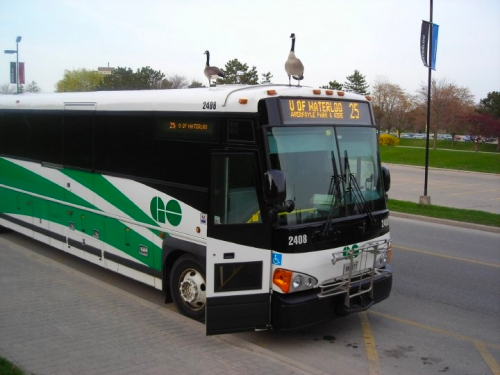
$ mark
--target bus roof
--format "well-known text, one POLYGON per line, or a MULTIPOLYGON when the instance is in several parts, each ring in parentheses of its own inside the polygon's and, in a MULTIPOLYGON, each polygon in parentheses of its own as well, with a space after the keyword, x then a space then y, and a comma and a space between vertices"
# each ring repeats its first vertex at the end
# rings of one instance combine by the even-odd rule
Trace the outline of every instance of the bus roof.
POLYGON ((156 90, 110 91, 59 93, 44 93, 13 95, 0 95, 0 109, 53 110, 64 110, 65 106, 71 106, 89 104, 95 104, 92 108, 98 111, 184 111, 193 112, 206 110, 212 112, 257 112, 257 107, 259 100, 271 97, 299 97, 320 99, 337 99, 341 98, 359 101, 367 101, 366 96, 338 91, 308 87, 303 87, 269 84, 271 85, 222 85, 206 88, 156 90))

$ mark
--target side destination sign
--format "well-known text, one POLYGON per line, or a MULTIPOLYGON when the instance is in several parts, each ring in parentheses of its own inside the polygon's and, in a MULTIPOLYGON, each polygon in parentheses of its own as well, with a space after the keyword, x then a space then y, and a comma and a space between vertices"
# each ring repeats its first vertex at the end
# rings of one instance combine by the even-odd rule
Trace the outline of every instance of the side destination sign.
POLYGON ((157 120, 157 135, 161 138, 166 138, 185 139, 210 140, 216 137, 215 126, 215 121, 204 118, 191 117, 187 118, 175 117, 176 118, 164 117, 159 117, 157 120))
POLYGON ((348 101, 293 98, 295 99, 280 99, 280 104, 282 116, 282 120, 284 124, 345 124, 368 125, 372 124, 370 113, 369 104, 365 102, 348 101))

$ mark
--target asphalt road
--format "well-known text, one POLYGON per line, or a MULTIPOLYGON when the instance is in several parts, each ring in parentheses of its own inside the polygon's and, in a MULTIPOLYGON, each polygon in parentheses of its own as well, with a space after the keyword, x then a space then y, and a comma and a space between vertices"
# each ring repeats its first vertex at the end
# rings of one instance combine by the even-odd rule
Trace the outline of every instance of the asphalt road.
MULTIPOLYGON (((435 205, 458 208, 477 210, 500 214, 500 175, 494 174, 460 172, 462 171, 429 168, 428 173, 427 194, 431 200, 431 204, 435 205)), ((425 168, 383 163, 391 172, 391 187, 388 193, 389 198, 417 203, 424 194, 425 176, 425 168)))

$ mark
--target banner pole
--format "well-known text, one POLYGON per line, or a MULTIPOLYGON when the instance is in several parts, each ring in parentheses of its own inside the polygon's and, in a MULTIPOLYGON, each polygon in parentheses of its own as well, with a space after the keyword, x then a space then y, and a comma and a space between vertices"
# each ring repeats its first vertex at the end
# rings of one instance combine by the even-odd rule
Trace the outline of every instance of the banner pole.
MULTIPOLYGON (((431 123, 431 111, 430 113, 431 105, 431 100, 432 68, 431 69, 432 63, 429 63, 428 72, 428 83, 427 106, 427 120, 426 143, 425 171, 424 193, 424 197, 427 197, 428 173, 429 159, 429 139, 431 123)), ((431 62, 433 57, 433 26, 432 28, 433 20, 433 0, 430 0, 430 29, 429 46, 430 56, 431 62)), ((430 204, 430 199, 429 197, 427 203, 430 204)), ((422 204, 422 198, 421 201, 422 204)))

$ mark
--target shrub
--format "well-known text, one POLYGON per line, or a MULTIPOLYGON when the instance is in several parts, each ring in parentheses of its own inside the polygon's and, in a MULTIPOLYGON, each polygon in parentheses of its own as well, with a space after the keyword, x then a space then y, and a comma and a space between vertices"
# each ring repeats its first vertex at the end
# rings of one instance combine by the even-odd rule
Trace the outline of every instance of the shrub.
POLYGON ((378 139, 379 145, 384 146, 397 146, 399 143, 399 139, 389 134, 381 134, 378 139))

